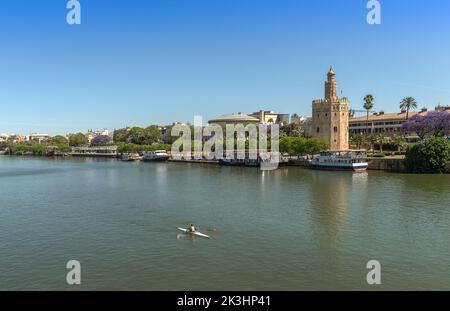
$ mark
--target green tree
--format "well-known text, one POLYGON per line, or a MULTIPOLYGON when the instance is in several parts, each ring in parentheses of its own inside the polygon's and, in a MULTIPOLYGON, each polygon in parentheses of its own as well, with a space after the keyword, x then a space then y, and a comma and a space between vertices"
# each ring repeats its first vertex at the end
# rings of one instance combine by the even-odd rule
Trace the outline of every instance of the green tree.
POLYGON ((77 147, 84 146, 88 145, 89 141, 85 134, 79 133, 78 133, 69 136, 69 145, 73 147, 77 147))
POLYGON ((284 125, 280 127, 280 137, 299 137, 303 136, 303 131, 300 126, 300 125, 292 123, 293 124, 284 125))
POLYGON ((374 139, 375 141, 379 146, 380 153, 384 152, 383 151, 383 145, 386 144, 390 143, 390 139, 387 137, 381 134, 377 135, 376 135, 374 139))
POLYGON ((159 126, 153 125, 152 125, 144 129, 147 144, 159 143, 157 142, 159 142, 162 135, 162 132, 159 126))
POLYGON ((319 153, 319 152, 327 150, 329 147, 327 143, 321 139, 313 138, 309 139, 306 139, 305 146, 305 153, 309 155, 313 155, 319 153))
POLYGON ((375 143, 376 145, 378 143, 378 139, 376 135, 370 135, 368 136, 366 141, 369 146, 369 149, 372 149, 372 152, 375 153, 375 143))
POLYGON ((116 143, 126 143, 128 138, 129 133, 129 129, 127 128, 123 128, 125 129, 119 129, 114 131, 113 136, 113 141, 116 143))
POLYGON ((282 153, 287 153, 292 156, 297 155, 313 155, 328 149, 328 144, 324 141, 320 139, 313 138, 291 137, 285 137, 280 140, 279 148, 282 153))
POLYGON ((405 140, 402 136, 396 135, 391 138, 392 145, 396 147, 398 152, 402 151, 407 145, 407 144, 405 140))
POLYGON ((58 145, 68 145, 69 142, 67 138, 63 136, 59 135, 53 137, 51 137, 48 142, 49 144, 58 145))
POLYGON ((160 139, 162 135, 162 133, 159 127, 155 125, 152 125, 146 128, 134 127, 129 130, 127 139, 125 140, 129 143, 132 143, 142 145, 151 145, 151 144, 159 142, 160 139))
POLYGON ((412 97, 406 97, 401 101, 400 105, 400 109, 402 110, 406 110, 407 113, 406 116, 407 121, 409 117, 409 111, 412 109, 416 109, 417 107, 417 101, 412 97))
POLYGON ((358 149, 361 149, 362 146, 365 145, 366 141, 366 137, 364 135, 360 134, 354 134, 350 136, 350 142, 355 145, 356 145, 358 149))
POLYGON ((364 97, 364 104, 363 106, 364 108, 367 112, 367 123, 369 120, 369 114, 372 109, 373 109, 374 105, 374 99, 373 95, 369 94, 364 97))
POLYGON ((450 142, 447 138, 439 137, 431 137, 409 148, 406 153, 406 166, 409 172, 416 173, 445 173, 447 164, 450 162, 450 142))

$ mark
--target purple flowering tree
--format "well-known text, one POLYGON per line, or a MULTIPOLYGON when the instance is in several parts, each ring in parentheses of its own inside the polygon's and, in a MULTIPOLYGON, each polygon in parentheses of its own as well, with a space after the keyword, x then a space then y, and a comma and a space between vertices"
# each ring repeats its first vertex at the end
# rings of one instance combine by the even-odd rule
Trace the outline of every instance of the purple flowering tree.
POLYGON ((415 132, 422 139, 431 136, 444 136, 449 134, 450 130, 450 113, 446 111, 433 111, 423 115, 418 114, 410 118, 404 123, 403 123, 401 128, 403 132, 415 132))
POLYGON ((96 146, 104 146, 109 144, 112 142, 112 138, 110 136, 104 135, 98 135, 94 137, 91 142, 91 145, 96 146))

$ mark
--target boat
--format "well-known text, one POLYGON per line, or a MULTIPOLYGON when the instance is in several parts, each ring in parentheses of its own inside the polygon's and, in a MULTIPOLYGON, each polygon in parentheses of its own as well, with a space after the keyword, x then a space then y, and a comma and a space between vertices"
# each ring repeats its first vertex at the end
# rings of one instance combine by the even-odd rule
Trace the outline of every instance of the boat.
POLYGON ((210 239, 210 235, 209 237, 208 235, 198 232, 199 231, 191 232, 187 229, 181 228, 179 228, 177 229, 187 234, 193 235, 194 236, 198 236, 210 239))
POLYGON ((255 159, 250 158, 248 155, 243 159, 239 159, 236 155, 234 158, 229 158, 219 159, 219 165, 226 166, 251 167, 256 167, 260 168, 264 170, 269 170, 278 168, 279 166, 283 166, 287 164, 287 159, 283 158, 280 153, 274 152, 267 152, 261 154, 255 159))
POLYGON ((124 161, 130 162, 132 161, 136 161, 140 159, 141 158, 139 154, 137 153, 126 153, 122 155, 121 160, 124 161))
POLYGON ((332 170, 355 171, 365 171, 368 169, 368 165, 366 153, 366 150, 338 150, 336 151, 328 151, 322 152, 309 161, 309 166, 313 169, 332 170))
POLYGON ((158 162, 163 162, 167 161, 170 157, 168 153, 164 150, 158 150, 154 151, 145 153, 141 160, 147 162, 153 161, 158 162))

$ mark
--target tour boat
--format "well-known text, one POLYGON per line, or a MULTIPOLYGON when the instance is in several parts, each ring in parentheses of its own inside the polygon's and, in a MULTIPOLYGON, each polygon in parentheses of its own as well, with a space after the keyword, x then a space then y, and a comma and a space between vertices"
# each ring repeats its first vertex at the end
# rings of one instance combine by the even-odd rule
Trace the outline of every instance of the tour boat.
POLYGON ((364 171, 368 169, 368 164, 365 150, 347 150, 343 151, 329 151, 323 152, 316 156, 311 160, 309 162, 310 167, 314 169, 333 170, 360 171, 364 171))
POLYGON ((164 150, 158 150, 154 151, 145 153, 143 157, 142 156, 142 161, 146 161, 147 162, 152 161, 159 162, 163 162, 167 161, 170 157, 166 151, 164 150))

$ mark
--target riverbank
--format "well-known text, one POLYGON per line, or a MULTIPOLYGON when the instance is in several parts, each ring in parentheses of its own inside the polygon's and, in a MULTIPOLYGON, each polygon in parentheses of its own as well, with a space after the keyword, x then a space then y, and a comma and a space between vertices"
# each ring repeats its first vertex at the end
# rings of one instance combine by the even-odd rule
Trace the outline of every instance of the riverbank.
MULTIPOLYGON (((369 158, 368 161, 369 166, 367 170, 374 171, 382 171, 396 173, 407 173, 404 156, 390 156, 392 157, 376 158, 369 158)), ((45 156, 46 158, 59 157, 100 158, 120 159, 120 154, 92 153, 67 153, 69 154, 50 156, 45 156)), ((169 159, 168 162, 176 163, 195 164, 199 164, 218 165, 220 161, 202 159, 198 160, 192 159, 193 160, 181 159, 169 159)), ((287 167, 298 167, 309 168, 309 161, 304 159, 291 159, 286 164, 287 167)), ((44 157, 42 156, 34 156, 30 154, 25 155, 13 155, 19 157, 23 156, 38 157, 44 157)), ((446 174, 450 174, 450 162, 447 166, 446 174)), ((10 156, 4 153, 0 152, 0 155, 10 156)))

